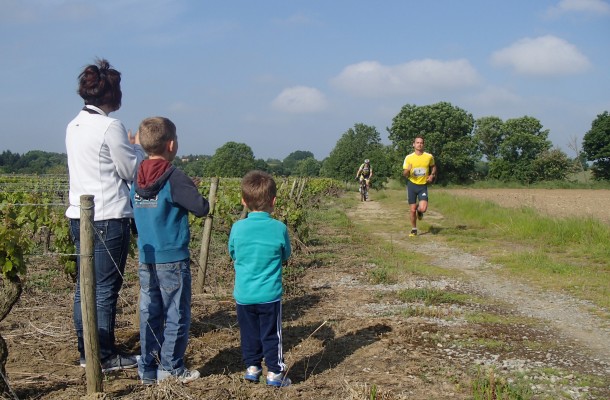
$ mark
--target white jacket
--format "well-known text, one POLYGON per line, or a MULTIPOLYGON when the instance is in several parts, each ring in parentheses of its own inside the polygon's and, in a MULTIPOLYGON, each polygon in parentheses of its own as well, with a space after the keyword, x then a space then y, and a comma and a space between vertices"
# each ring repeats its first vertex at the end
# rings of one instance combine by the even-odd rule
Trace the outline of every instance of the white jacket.
POLYGON ((85 106, 94 113, 83 110, 67 125, 66 136, 66 144, 69 173, 69 198, 70 204, 66 212, 67 217, 73 219, 80 219, 80 196, 85 194, 93 195, 95 204, 94 221, 133 217, 133 211, 130 202, 129 187, 135 178, 139 163, 146 157, 141 145, 133 145, 129 142, 126 129, 118 119, 108 117, 101 109, 93 106, 85 106))

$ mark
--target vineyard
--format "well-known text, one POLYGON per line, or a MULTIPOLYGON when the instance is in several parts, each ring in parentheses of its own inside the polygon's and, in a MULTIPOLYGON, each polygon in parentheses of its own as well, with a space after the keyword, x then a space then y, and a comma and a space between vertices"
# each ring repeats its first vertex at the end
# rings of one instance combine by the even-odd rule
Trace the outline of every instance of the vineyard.
MULTIPOLYGON (((24 260, 29 255, 57 255, 67 274, 75 274, 75 263, 74 246, 70 240, 67 220, 64 214, 68 204, 68 183, 67 176, 55 175, 48 176, 30 175, 9 175, 0 177, 0 217, 3 223, 0 229, 0 262, 4 276, 13 276, 25 273, 26 264, 24 260)), ((278 181, 278 198, 274 217, 286 223, 296 236, 297 241, 306 239, 307 233, 303 204, 314 204, 318 196, 338 191, 338 182, 328 179, 286 179, 278 181)), ((217 195, 213 217, 218 230, 228 232, 233 222, 245 215, 240 201, 241 197, 238 178, 223 178, 217 195)), ((197 234, 203 225, 203 220, 191 216, 191 225, 194 239, 201 238, 197 234)), ((209 194, 210 183, 198 180, 199 191, 207 198, 209 194)), ((132 242, 132 255, 135 250, 135 242, 132 242)))
MULTIPOLYGON (((2 221, 0 228, 0 263, 2 267, 1 294, 8 299, 2 299, 3 308, 0 312, 0 321, 4 319, 21 293, 23 280, 26 290, 30 289, 27 266, 43 262, 51 264, 51 271, 63 271, 59 275, 69 286, 74 283, 76 260, 75 247, 71 240, 65 211, 68 205, 68 176, 7 175, 0 177, 0 217, 2 221)), ((339 190, 338 182, 328 179, 280 179, 278 181, 278 197, 273 217, 284 222, 289 228, 294 247, 297 253, 308 236, 307 209, 315 207, 321 196, 337 194, 339 190)), ((223 253, 231 226, 237 220, 246 216, 247 211, 241 204, 240 179, 222 178, 214 195, 214 209, 207 219, 213 222, 213 251, 223 253)), ((198 256, 202 240, 202 232, 206 218, 196 218, 191 215, 189 220, 191 228, 193 268, 201 267, 198 256)), ((212 181, 194 180, 203 196, 209 198, 212 181)), ((130 245, 130 263, 137 263, 136 237, 132 237, 130 245)), ((206 253, 203 262, 208 262, 206 253)))
MULTIPOLYGON (((3 223, 0 229, 0 260, 2 264, 2 294, 8 298, 1 303, 5 305, 0 320, 5 318, 20 295, 23 287, 27 293, 38 285, 36 275, 39 271, 29 274, 28 265, 45 264, 47 278, 57 283, 44 285, 51 290, 60 290, 71 297, 71 290, 63 290, 74 285, 76 259, 75 248, 69 235, 68 220, 64 214, 68 204, 68 176, 8 175, 0 177, 0 217, 3 223)), ((237 219, 244 218, 248 212, 241 204, 240 179, 222 178, 214 195, 214 209, 207 219, 213 223, 212 255, 199 258, 199 251, 202 246, 202 233, 206 218, 196 218, 190 215, 191 235, 191 257, 194 263, 193 276, 206 272, 200 267, 210 259, 211 264, 221 264, 224 271, 217 273, 210 271, 216 281, 225 285, 230 279, 227 268, 226 243, 231 226, 237 219)), ((328 179, 280 179, 278 181, 278 198, 273 216, 282 221, 289 227, 294 249, 297 254, 308 237, 307 209, 315 206, 322 196, 335 195, 339 192, 338 182, 328 179)), ((213 180, 195 179, 201 193, 208 199, 213 180)), ((132 236, 129 265, 137 264, 137 253, 136 239, 132 236)), ((125 276, 126 286, 130 284, 130 276, 125 276)), ((10 393, 10 385, 6 385, 4 390, 10 393)), ((131 276, 131 285, 138 286, 131 276)), ((8 376, 2 383, 11 382, 8 376)))

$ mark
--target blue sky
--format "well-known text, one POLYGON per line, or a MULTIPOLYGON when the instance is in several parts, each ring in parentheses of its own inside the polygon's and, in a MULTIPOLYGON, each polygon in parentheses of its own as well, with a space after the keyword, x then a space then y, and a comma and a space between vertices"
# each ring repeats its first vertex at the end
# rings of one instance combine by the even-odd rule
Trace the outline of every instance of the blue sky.
POLYGON ((575 138, 579 145, 597 115, 610 109, 610 0, 308 0, 237 1, 135 0, 0 0, 0 107, 2 118, 0 150, 22 153, 32 150, 64 152, 65 127, 83 105, 76 92, 77 74, 97 57, 105 58, 122 73, 123 107, 112 115, 121 119, 127 128, 135 131, 142 118, 155 115, 167 116, 178 125, 179 155, 210 154, 229 140, 248 144, 257 158, 283 158, 297 150, 311 151, 318 160, 326 158, 344 132, 359 122, 376 127, 385 143, 389 143, 386 129, 404 104, 426 105, 446 100, 479 118, 494 115, 504 120, 528 115, 540 120, 554 145, 574 157, 569 145, 575 138))

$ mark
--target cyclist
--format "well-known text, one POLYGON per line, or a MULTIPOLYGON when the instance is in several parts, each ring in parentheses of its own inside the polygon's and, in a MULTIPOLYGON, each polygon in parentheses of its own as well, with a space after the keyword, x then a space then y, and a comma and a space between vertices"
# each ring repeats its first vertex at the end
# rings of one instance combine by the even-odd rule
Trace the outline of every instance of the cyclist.
POLYGON ((360 181, 364 180, 366 184, 367 190, 368 191, 370 186, 369 184, 371 179, 373 175, 373 170, 369 159, 365 159, 364 162, 359 168, 357 172, 356 179, 360 181))

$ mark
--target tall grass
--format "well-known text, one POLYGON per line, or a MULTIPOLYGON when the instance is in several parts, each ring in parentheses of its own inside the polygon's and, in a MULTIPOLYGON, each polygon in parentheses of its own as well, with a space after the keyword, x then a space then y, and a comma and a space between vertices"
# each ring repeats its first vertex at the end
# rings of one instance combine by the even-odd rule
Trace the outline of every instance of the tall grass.
POLYGON ((491 260, 507 267, 509 273, 517 275, 546 287, 559 290, 565 290, 592 301, 606 309, 610 309, 610 227, 600 221, 587 217, 553 218, 541 215, 529 208, 503 208, 490 201, 479 201, 469 198, 451 195, 450 192, 433 193, 431 208, 443 214, 443 220, 431 230, 439 233, 439 237, 470 250, 474 250, 490 256, 491 260))
MULTIPOLYGON (((546 181, 529 184, 526 184, 515 181, 507 182, 490 179, 489 180, 478 181, 466 186, 472 188, 484 189, 489 188, 504 189, 508 188, 519 189, 610 189, 610 182, 606 181, 599 181, 593 180, 589 174, 582 173, 572 175, 568 180, 554 181, 546 181)), ((464 188, 464 185, 448 185, 444 188, 464 188)))

